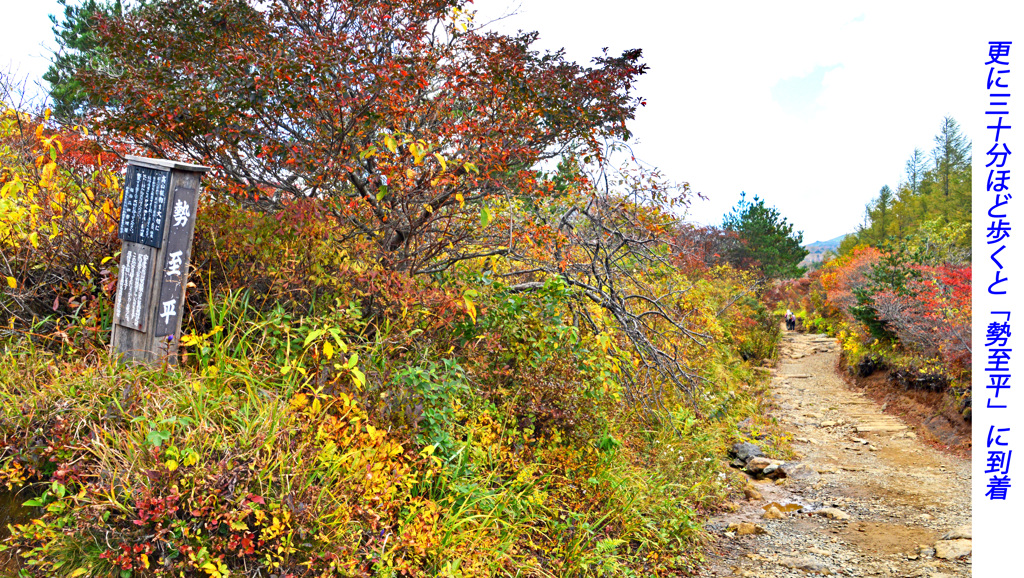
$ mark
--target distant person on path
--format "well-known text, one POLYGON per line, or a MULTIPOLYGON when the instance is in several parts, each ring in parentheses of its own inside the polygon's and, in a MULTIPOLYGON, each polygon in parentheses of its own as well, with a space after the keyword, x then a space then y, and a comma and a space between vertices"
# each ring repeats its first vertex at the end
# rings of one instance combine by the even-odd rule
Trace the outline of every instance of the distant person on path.
POLYGON ((795 330, 796 324, 796 320, 795 316, 791 310, 787 309, 785 319, 786 326, 787 330, 791 331, 795 330))

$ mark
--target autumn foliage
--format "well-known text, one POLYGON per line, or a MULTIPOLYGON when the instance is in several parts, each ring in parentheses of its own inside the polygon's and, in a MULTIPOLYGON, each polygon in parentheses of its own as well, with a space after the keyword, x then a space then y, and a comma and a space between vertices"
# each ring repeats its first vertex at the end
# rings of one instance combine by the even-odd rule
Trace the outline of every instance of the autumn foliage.
POLYGON ((831 333, 842 339, 846 362, 853 372, 865 377, 882 367, 891 370, 893 380, 905 387, 949 392, 949 403, 968 420, 970 415, 970 394, 964 384, 969 383, 971 360, 970 334, 971 324, 971 270, 967 265, 922 263, 921 253, 908 251, 905 247, 889 245, 882 248, 862 246, 830 261, 803 280, 778 284, 767 298, 799 311, 803 328, 831 333))
POLYGON ((112 286, 110 257, 116 245, 116 224, 119 213, 119 164, 114 156, 104 152, 77 129, 54 130, 41 118, 0 105, 0 239, 4 260, 0 265, 0 272, 6 279, 7 297, 4 306, 9 328, 18 321, 27 326, 46 317, 58 318, 73 314, 95 327, 104 313, 105 298, 112 286))
POLYGON ((685 269, 698 270, 727 263, 741 269, 748 269, 754 265, 753 260, 741 252, 743 242, 737 233, 710 226, 700 226, 685 224, 680 228, 674 241, 679 266, 685 269))
POLYGON ((481 33, 458 1, 208 2, 173 0, 94 14, 88 22, 95 50, 74 61, 81 124, 73 128, 7 108, 3 118, 1 241, 7 282, 2 293, 5 358, 0 361, 0 487, 25 494, 32 510, 0 547, 28 576, 156 575, 216 578, 231 576, 681 576, 696 573, 706 537, 700 518, 719 507, 734 479, 718 458, 748 416, 767 447, 781 439, 758 394, 763 381, 749 366, 775 356, 779 321, 760 299, 758 278, 720 259, 735 235, 683 228, 677 216, 691 192, 634 163, 612 164, 617 144, 640 101, 631 88, 645 68, 638 51, 599 56, 590 68, 530 48, 535 36, 481 33), (117 278, 120 154, 164 156, 214 165, 200 204, 178 367, 124 367, 106 355, 112 295, 117 278))
POLYGON ((580 148, 597 150, 601 139, 629 135, 625 125, 641 101, 629 91, 644 69, 639 50, 596 58, 592 69, 565 60, 560 53, 541 54, 531 47, 536 35, 506 36, 476 31, 459 0, 423 0, 411 2, 311 1, 269 3, 264 10, 235 0, 204 2, 174 0, 145 6, 127 13, 98 15, 94 34, 104 58, 116 63, 116 72, 98 64, 76 68, 73 78, 82 85, 89 117, 103 137, 126 149, 215 166, 213 189, 273 203, 300 197, 328 198, 345 234, 368 241, 387 268, 417 271, 504 249, 483 244, 476 230, 489 222, 490 204, 497 199, 542 197, 551 193, 548 183, 538 182, 533 171, 538 162, 580 148))
POLYGON ((532 223, 534 233, 516 255, 451 266, 441 281, 383 267, 365 254, 366 240, 345 238, 339 217, 317 198, 284 202, 277 211, 253 210, 207 197, 200 209, 181 371, 126 369, 104 359, 116 266, 117 174, 109 157, 92 157, 89 140, 22 115, 30 133, 9 132, 7 145, 24 153, 4 158, 5 183, 22 182, 33 194, 8 194, 4 210, 37 214, 36 229, 9 229, 3 254, 36 264, 9 273, 17 285, 4 290, 5 307, 60 298, 58 310, 8 316, 6 342, 14 353, 0 369, 0 484, 13 491, 29 491, 42 513, 33 523, 17 524, 0 557, 16 552, 30 576, 171 572, 211 578, 257 569, 295 576, 486 576, 527 572, 537 576, 579 576, 638 572, 658 577, 691 573, 699 562, 700 514, 714 507, 726 490, 706 452, 722 452, 734 422, 757 410, 740 357, 755 361, 773 355, 777 324, 757 298, 752 277, 723 265, 679 267, 672 246, 649 241, 650 251, 628 251, 620 239, 602 232, 628 227, 673 239, 674 223, 653 191, 598 200, 584 175, 549 177, 559 196, 530 215, 519 204, 493 204, 496 221, 532 223), (659 351, 639 349, 641 334, 626 335, 615 315, 636 315, 664 336, 646 343, 671 351, 694 379, 682 389, 655 370, 659 351), (51 224, 93 234, 66 269, 58 251, 75 237, 31 235, 51 224), (547 226, 537 216, 564 215, 578 199, 592 199, 570 215, 573 232, 547 226), (628 269, 596 266, 608 254, 627 261, 628 269), (60 271, 75 276, 53 286, 45 281, 60 271), (41 201, 77 202, 69 212, 41 201), (517 267, 529 258, 538 270, 524 273, 517 267), (80 183, 104 194, 94 203, 80 183), (661 303, 647 304, 646 294, 664 295, 661 303), (690 480, 686 493, 676 491, 680 479, 690 480), (633 263, 648 263, 642 277, 633 263))
MULTIPOLYGON (((870 309, 875 320, 905 347, 927 358, 940 358, 957 371, 970 368, 970 322, 971 302, 970 267, 910 265, 900 273, 901 278, 897 284, 879 272, 883 254, 875 248, 863 247, 854 250, 850 255, 836 259, 823 267, 820 283, 827 295, 826 303, 830 308, 826 313, 845 315, 851 323, 866 319, 859 311, 870 309)), ((866 339, 872 332, 865 326, 863 333, 866 339)))
POLYGON ((969 370, 971 357, 971 269, 967 267, 943 267, 919 266, 914 269, 916 274, 904 293, 886 289, 874 295, 874 305, 880 319, 893 328, 900 342, 928 357, 939 357, 953 369, 957 371, 969 370))

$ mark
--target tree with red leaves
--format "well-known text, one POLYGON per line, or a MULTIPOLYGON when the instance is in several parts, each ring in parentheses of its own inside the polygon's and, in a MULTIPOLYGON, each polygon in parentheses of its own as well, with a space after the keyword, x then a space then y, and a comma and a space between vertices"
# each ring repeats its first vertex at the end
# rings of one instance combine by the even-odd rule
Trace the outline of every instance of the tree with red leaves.
POLYGON ((738 233, 711 226, 699 226, 684 223, 678 230, 674 243, 678 257, 678 264, 683 270, 703 269, 727 263, 741 269, 747 269, 755 265, 753 259, 743 253, 744 244, 738 233))
POLYGON ((881 257, 881 253, 874 247, 857 247, 849 254, 831 261, 822 269, 821 282, 828 295, 827 304, 834 308, 835 314, 847 314, 851 308, 858 305, 857 290, 867 288, 871 282, 868 275, 881 257))
POLYGON ((539 53, 531 48, 536 33, 508 36, 476 30, 465 10, 468 0, 248 0, 169 0, 120 11, 90 13, 91 55, 66 76, 80 85, 88 119, 108 142, 125 150, 213 165, 220 180, 215 190, 238 194, 273 206, 292 197, 323 198, 352 235, 374 245, 385 268, 415 272, 437 270, 459 260, 503 252, 500 243, 490 243, 478 231, 491 220, 490 206, 498 196, 532 197, 550 193, 536 180, 534 169, 541 161, 585 150, 598 156, 602 139, 629 137, 626 124, 642 101, 630 93, 636 78, 646 70, 639 49, 595 58, 593 68, 566 61, 562 53, 539 53))
MULTIPOLYGON (((666 185, 656 172, 636 163, 620 168, 608 161, 630 136, 626 125, 643 101, 631 93, 636 80, 646 69, 639 50, 597 57, 590 67, 567 61, 561 52, 541 53, 533 49, 536 33, 504 35, 476 30, 465 12, 468 0, 167 0, 122 11, 92 11, 88 28, 95 55, 68 75, 81 86, 86 120, 109 143, 124 149, 215 166, 213 193, 256 201, 271 210, 293 198, 308 197, 338 228, 339 249, 375 261, 390 274, 443 274, 453 265, 471 259, 509 283, 511 292, 537 291, 555 277, 574 291, 576 319, 598 333, 607 321, 624 328, 636 360, 628 378, 631 391, 647 390, 649 382, 670 383, 692 396, 699 377, 686 362, 689 351, 672 343, 676 338, 702 348, 708 338, 686 325, 686 311, 677 305, 688 287, 672 277, 670 240, 677 221, 671 209, 688 203, 688 187, 666 185)), ((657 396, 638 393, 648 403, 657 396)))
POLYGON ((893 328, 901 343, 930 357, 942 357, 952 368, 969 369, 971 361, 971 267, 947 267, 916 266, 917 275, 909 284, 908 291, 902 293, 889 290, 881 291, 873 296, 873 306, 878 313, 878 318, 893 328))

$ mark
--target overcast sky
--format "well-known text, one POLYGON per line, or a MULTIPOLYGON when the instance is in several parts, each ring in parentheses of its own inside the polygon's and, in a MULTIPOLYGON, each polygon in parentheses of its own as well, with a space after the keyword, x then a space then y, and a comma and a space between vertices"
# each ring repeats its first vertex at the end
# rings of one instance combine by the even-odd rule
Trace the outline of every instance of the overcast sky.
MULTIPOLYGON (((982 88, 986 42, 1003 30, 1024 28, 1021 2, 804 2, 687 2, 640 0, 520 0, 476 0, 478 24, 514 10, 516 14, 492 24, 500 31, 535 30, 540 33, 538 48, 565 48, 570 59, 585 63, 607 46, 612 54, 641 47, 650 70, 637 85, 637 94, 648 100, 632 126, 638 157, 710 198, 693 204, 688 219, 716 225, 743 192, 761 196, 804 232, 804 242, 828 239, 852 231, 863 218, 863 207, 883 185, 896 186, 903 176, 904 164, 916 146, 930 153, 943 116, 950 115, 966 126, 974 125, 984 106, 982 88)), ((60 9, 54 0, 0 0, 8 24, 0 38, 0 65, 10 63, 23 74, 38 77, 45 70, 52 36, 47 15, 60 9)))

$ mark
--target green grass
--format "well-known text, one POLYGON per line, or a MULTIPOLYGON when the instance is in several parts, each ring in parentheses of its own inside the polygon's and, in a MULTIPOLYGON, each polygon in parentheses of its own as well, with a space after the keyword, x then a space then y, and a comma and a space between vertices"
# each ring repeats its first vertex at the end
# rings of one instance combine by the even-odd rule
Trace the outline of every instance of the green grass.
MULTIPOLYGON (((526 394, 495 397, 483 370, 492 352, 457 351, 446 357, 431 353, 429 341, 417 353, 401 350, 416 340, 396 329, 367 328, 353 308, 340 305, 326 314, 297 316, 276 308, 264 309, 243 292, 209 298, 209 330, 190 339, 184 367, 121 366, 99 350, 49 350, 28 339, 9 340, 0 367, 0 485, 43 497, 41 517, 19 526, 3 548, 20 558, 24 576, 143 576, 169 573, 208 577, 279 574, 304 576, 673 576, 694 572, 702 560, 702 517, 722 506, 734 481, 724 466, 725 448, 737 438, 736 421, 762 412, 759 379, 725 347, 715 349, 708 381, 716 383, 693 412, 682 405, 658 427, 609 398, 565 406, 594 412, 587 429, 574 430, 570 422, 547 430, 524 418, 526 394)), ((586 341, 542 326, 526 325, 515 335, 544 330, 542 344, 559 348, 559 355, 530 354, 540 375, 553 379, 570 358, 593 364, 586 341)), ((771 423, 756 417, 763 432, 775 432, 771 423)), ((593 395, 598 389, 581 388, 571 395, 593 395)))

